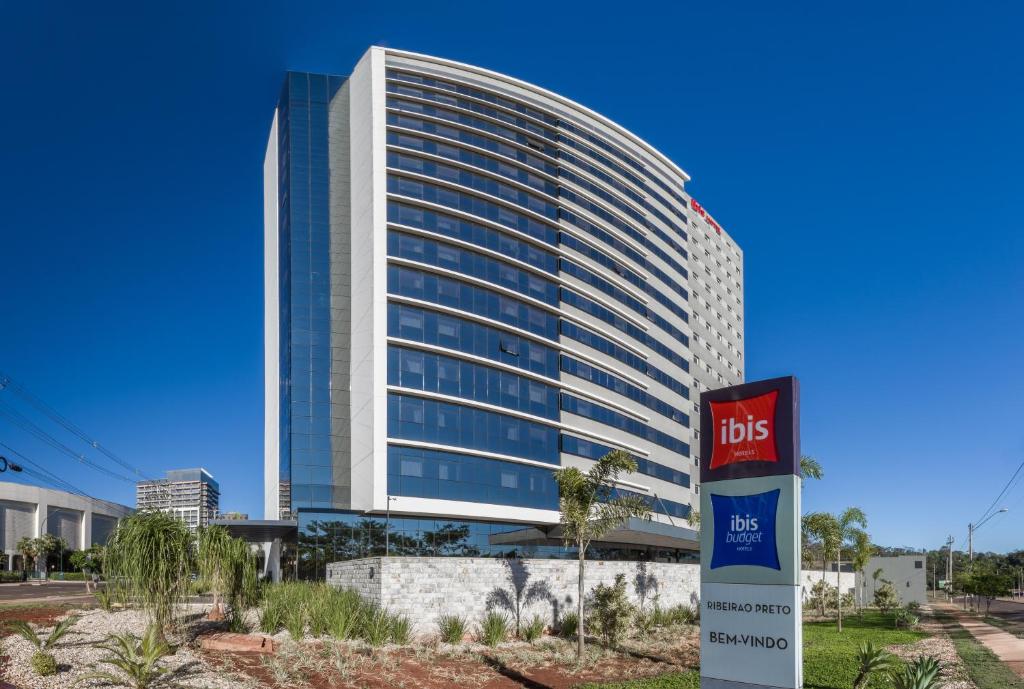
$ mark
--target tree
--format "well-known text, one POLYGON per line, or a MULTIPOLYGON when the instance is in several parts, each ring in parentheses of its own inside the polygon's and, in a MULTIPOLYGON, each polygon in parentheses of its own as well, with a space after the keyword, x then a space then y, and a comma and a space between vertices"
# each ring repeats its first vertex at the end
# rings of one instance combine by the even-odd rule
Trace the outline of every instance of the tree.
POLYGON ((91 547, 85 550, 75 551, 70 555, 69 560, 72 566, 83 572, 87 592, 91 591, 93 582, 91 576, 94 572, 97 573, 102 570, 103 547, 94 543, 91 547))
POLYGON ((199 530, 197 554, 199 572, 209 587, 213 596, 213 606, 209 614, 209 619, 223 619, 222 599, 227 599, 232 606, 233 614, 238 606, 239 599, 250 587, 255 585, 256 574, 255 557, 245 540, 232 537, 224 526, 214 525, 199 530))
POLYGON ((842 632, 842 605, 841 572, 842 550, 847 544, 851 550, 856 550, 858 541, 866 542, 870 539, 864 530, 867 526, 867 519, 865 513, 859 507, 849 507, 837 519, 838 538, 837 549, 837 587, 839 591, 839 598, 837 608, 837 630, 842 632))
POLYGON ((800 463, 801 474, 803 479, 808 479, 821 480, 824 476, 824 472, 820 463, 813 457, 805 455, 801 456, 800 463))
POLYGON ((166 626, 173 621, 176 605, 184 601, 189 593, 195 557, 193 536, 182 521, 164 512, 147 511, 137 513, 123 520, 108 542, 104 564, 104 573, 108 581, 117 583, 126 597, 143 609, 157 628, 157 633, 162 637, 166 626))
MULTIPOLYGON (((803 516, 801 524, 805 540, 817 546, 820 551, 822 567, 822 582, 826 578, 827 561, 838 559, 842 536, 839 523, 836 517, 828 513, 822 512, 817 512, 803 516)), ((821 598, 821 615, 825 617, 825 599, 821 598)))
POLYGON ((874 593, 874 604, 884 615, 900 606, 900 600, 893 586, 890 581, 882 580, 882 584, 876 587, 874 593))
POLYGON ((587 548, 593 540, 599 539, 632 517, 650 519, 651 511, 649 505, 640 496, 617 496, 614 485, 620 473, 637 471, 636 463, 629 454, 621 450, 614 450, 601 458, 585 473, 574 467, 565 467, 556 471, 554 477, 559 487, 560 503, 560 519, 563 529, 563 539, 567 545, 575 545, 578 550, 578 605, 577 656, 579 661, 583 658, 585 629, 584 603, 585 558, 587 548))
MULTIPOLYGON (((853 543, 853 553, 851 559, 852 566, 855 573, 860 573, 862 581, 865 575, 865 569, 874 551, 874 548, 866 531, 860 530, 855 536, 853 543)), ((864 603, 861 590, 857 592, 856 602, 861 612, 863 611, 864 603)))
POLYGON ((34 564, 39 553, 37 539, 26 536, 18 540, 16 547, 17 551, 22 555, 23 561, 23 571, 27 571, 30 564, 34 564))
POLYGON ((1013 576, 994 571, 986 571, 972 576, 969 581, 970 590, 969 592, 984 599, 986 604, 986 616, 990 611, 991 601, 998 597, 1009 595, 1013 585, 1013 576))
POLYGON ((45 572, 47 568, 47 559, 50 554, 63 552, 67 547, 67 543, 64 538, 59 538, 49 533, 45 533, 36 539, 37 544, 38 556, 43 566, 45 572))

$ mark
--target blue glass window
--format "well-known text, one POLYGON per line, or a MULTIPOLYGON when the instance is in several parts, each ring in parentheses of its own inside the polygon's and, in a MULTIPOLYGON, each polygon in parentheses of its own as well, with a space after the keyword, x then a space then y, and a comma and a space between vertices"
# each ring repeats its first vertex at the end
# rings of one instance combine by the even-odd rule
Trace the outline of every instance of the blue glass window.
POLYGON ((689 428, 689 418, 687 414, 658 398, 616 376, 609 374, 603 370, 563 354, 560 359, 561 370, 567 373, 587 380, 607 389, 612 390, 689 428))
MULTIPOLYGON (((613 450, 613 448, 588 440, 565 434, 561 434, 561 448, 562 452, 594 460, 599 460, 613 450)), ((690 476, 686 473, 642 457, 632 456, 637 465, 637 472, 686 487, 690 487, 690 476)))
POLYGON ((390 265, 388 269, 388 292, 394 294, 436 303, 493 319, 552 340, 557 337, 558 318, 554 314, 522 302, 517 299, 451 278, 432 274, 406 267, 390 265))
POLYGON ((558 391, 556 387, 510 372, 443 355, 391 345, 388 349, 388 385, 455 396, 555 420, 559 417, 558 391))
POLYGON ((498 413, 446 402, 391 393, 388 396, 388 436, 394 438, 422 441, 501 454, 555 464, 559 461, 558 432, 555 428, 498 413))
POLYGON ((397 446, 388 446, 388 493, 393 495, 463 501, 554 510, 558 509, 558 490, 551 469, 462 454, 397 446))
POLYGON ((662 384, 678 394, 688 398, 688 388, 677 380, 640 357, 599 335, 566 320, 561 320, 559 324, 560 333, 565 336, 589 346, 622 362, 662 384))
POLYGON ((388 234, 388 255, 412 260, 465 274, 516 291, 554 306, 559 304, 558 289, 555 283, 533 272, 524 270, 483 254, 420 236, 389 229, 388 234))
POLYGON ((655 429, 637 420, 590 401, 579 398, 564 392, 561 395, 561 406, 563 410, 627 432, 655 443, 684 456, 689 456, 689 445, 671 435, 655 429))

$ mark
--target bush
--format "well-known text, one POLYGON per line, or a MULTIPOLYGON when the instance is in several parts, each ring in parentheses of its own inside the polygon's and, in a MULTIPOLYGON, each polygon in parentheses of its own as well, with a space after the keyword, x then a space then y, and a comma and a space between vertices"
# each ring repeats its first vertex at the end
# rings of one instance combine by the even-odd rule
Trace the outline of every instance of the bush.
POLYGON ((809 598, 807 602, 807 607, 820 610, 822 608, 836 610, 839 598, 837 587, 829 585, 824 579, 815 582, 812 586, 809 598))
POLYGON ((391 638, 392 628, 392 619, 386 609, 372 606, 367 608, 363 616, 360 637, 373 647, 383 646, 391 638))
POLYGON ((874 592, 874 604, 884 615, 899 607, 899 599, 894 587, 888 582, 883 582, 874 592))
POLYGON ((625 576, 619 573, 615 579, 615 583, 611 586, 600 584, 594 588, 592 594, 591 617, 589 623, 596 633, 601 635, 607 646, 612 647, 616 646, 628 630, 631 621, 634 616, 634 608, 627 598, 625 576))
POLYGON ((344 640, 355 638, 359 631, 364 607, 364 603, 360 596, 354 591, 347 589, 340 591, 336 591, 329 601, 328 626, 328 631, 335 639, 344 640))
POLYGON ((38 651, 32 655, 30 663, 34 671, 39 675, 44 677, 56 674, 58 670, 56 660, 53 655, 42 651, 38 651))
POLYGON ((400 645, 408 645, 411 639, 411 632, 412 626, 411 621, 406 615, 393 615, 390 619, 390 639, 392 643, 400 645))
POLYGON ((926 657, 922 656, 913 661, 908 663, 899 671, 892 675, 894 689, 939 689, 940 685, 941 664, 933 657, 926 657))
POLYGON ((26 573, 22 571, 0 571, 0 583, 24 582, 26 578, 26 573))
POLYGON ((113 597, 111 591, 105 587, 96 590, 93 594, 99 605, 105 612, 111 612, 113 605, 113 597))
POLYGON ((489 612, 483 619, 480 625, 481 640, 485 645, 493 647, 507 640, 511 626, 511 622, 507 615, 497 612, 489 612))
POLYGON ((455 615, 442 615, 438 622, 441 641, 451 644, 457 644, 461 643, 466 633, 468 625, 466 618, 455 615))
POLYGON ((578 615, 576 611, 570 611, 563 615, 559 625, 559 634, 565 638, 570 638, 576 635, 578 628, 578 615))
POLYGON ((544 620, 539 616, 534 616, 521 627, 521 638, 531 644, 542 636, 545 626, 544 620))
POLYGON ((684 604, 679 604, 668 609, 668 614, 669 624, 697 624, 699 621, 699 609, 694 607, 688 606, 684 604))

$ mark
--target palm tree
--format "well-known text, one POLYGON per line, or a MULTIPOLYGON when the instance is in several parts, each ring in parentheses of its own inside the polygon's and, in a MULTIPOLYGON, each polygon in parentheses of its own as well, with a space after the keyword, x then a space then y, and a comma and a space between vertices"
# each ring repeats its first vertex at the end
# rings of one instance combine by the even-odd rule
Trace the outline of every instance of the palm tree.
MULTIPOLYGON (((854 538, 853 545, 853 554, 851 558, 851 562, 855 573, 860 573, 863 582, 865 574, 865 569, 873 553, 874 549, 870 541, 869 535, 864 530, 859 530, 854 538)), ((864 606, 863 595, 863 585, 857 595, 857 603, 861 613, 864 606)))
POLYGON ((39 552, 37 539, 26 536, 18 540, 16 547, 17 551, 22 555, 23 561, 23 571, 28 571, 30 564, 34 564, 36 558, 39 552))
POLYGON ((220 525, 213 525, 199 531, 198 536, 197 560, 200 574, 209 586, 213 595, 213 604, 208 619, 223 619, 222 599, 227 598, 232 605, 233 615, 240 595, 249 587, 255 585, 256 575, 256 566, 255 557, 245 540, 232 537, 226 528, 220 525))
POLYGON ((632 517, 650 519, 651 511, 649 505, 639 496, 616 496, 614 485, 620 473, 637 471, 636 463, 629 454, 621 450, 614 450, 601 458, 585 473, 574 467, 566 467, 556 471, 554 477, 559 487, 560 501, 560 519, 563 529, 563 539, 567 545, 576 545, 579 560, 577 614, 578 618, 577 639, 577 661, 583 658, 585 629, 584 624, 584 586, 586 549, 593 540, 599 539, 632 517))
POLYGON ((117 583, 129 600, 135 602, 148 614, 162 641, 164 629, 173 619, 176 605, 184 601, 189 593, 195 556, 193 536, 183 522, 166 513, 153 511, 137 513, 122 520, 108 543, 103 568, 108 581, 117 583))
POLYGON ((802 478, 807 479, 821 480, 824 476, 824 472, 820 463, 813 457, 805 455, 800 457, 800 466, 802 478))
POLYGON ((867 534, 864 530, 867 526, 867 519, 865 513, 859 507, 849 507, 836 520, 838 531, 837 556, 837 627, 838 631, 842 632, 842 602, 841 579, 841 556, 843 547, 848 545, 850 549, 857 550, 857 542, 865 542, 869 540, 867 534))
MULTIPOLYGON (((802 518, 802 529, 805 539, 815 543, 820 547, 822 568, 822 583, 826 578, 827 561, 834 559, 838 560, 841 540, 841 531, 839 523, 835 516, 824 512, 817 512, 806 515, 802 518)), ((826 591, 823 591, 820 603, 822 617, 826 614, 826 591)))

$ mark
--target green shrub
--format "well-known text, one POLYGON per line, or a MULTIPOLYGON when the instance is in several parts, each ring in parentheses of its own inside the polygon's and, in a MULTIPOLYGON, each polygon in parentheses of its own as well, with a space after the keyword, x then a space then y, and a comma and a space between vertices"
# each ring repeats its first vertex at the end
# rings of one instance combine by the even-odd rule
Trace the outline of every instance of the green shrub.
POLYGON ((65 572, 61 573, 57 573, 51 576, 51 578, 67 581, 85 581, 87 577, 83 572, 65 572))
POLYGON ((906 664, 903 668, 892 675, 894 689, 938 689, 940 685, 941 664, 933 657, 926 657, 922 656, 913 661, 906 664))
POLYGON ((308 592, 306 607, 308 615, 308 623, 311 636, 318 637, 326 635, 331 627, 331 616, 336 593, 335 589, 324 583, 312 584, 308 592))
POLYGON ((99 605, 105 612, 111 612, 113 605, 113 596, 111 592, 108 588, 105 587, 99 588, 93 594, 99 605))
POLYGON ((874 591, 874 605, 884 614, 899 607, 899 599, 894 587, 888 582, 884 582, 874 591))
POLYGON ((21 571, 0 571, 0 583, 5 583, 20 582, 24 581, 26 577, 25 572, 21 571))
POLYGON ((365 605, 360 596, 354 591, 348 589, 335 592, 331 597, 329 603, 330 607, 329 616, 328 631, 335 639, 346 640, 355 638, 358 634, 365 605))
POLYGON ((53 655, 42 651, 36 651, 31 658, 30 663, 34 671, 40 676, 46 677, 56 674, 58 670, 56 660, 53 655))
POLYGON ((576 611, 569 611, 562 615, 559 626, 559 635, 565 638, 570 638, 576 635, 578 628, 578 615, 576 611))
POLYGON ((170 670, 160 667, 158 663, 162 657, 171 653, 171 649, 166 642, 161 639, 155 625, 149 624, 142 639, 127 633, 111 635, 103 643, 95 644, 97 648, 107 651, 111 655, 99 661, 118 669, 128 677, 127 683, 123 677, 107 672, 92 672, 78 679, 80 683, 89 680, 99 680, 105 683, 119 686, 129 683, 137 689, 148 689, 170 670))
POLYGON ((628 630, 631 621, 634 616, 634 607, 627 598, 625 575, 617 574, 613 585, 609 586, 600 584, 593 589, 593 601, 590 607, 591 617, 588 622, 593 630, 601 635, 608 647, 616 647, 628 630))
POLYGON ((857 656, 858 673, 853 684, 853 689, 862 689, 873 673, 883 673, 892 669, 895 658, 883 648, 876 648, 872 642, 863 642, 858 649, 857 656))
POLYGON ((360 637, 370 645, 374 647, 379 647, 385 644, 391 638, 392 618, 386 609, 371 605, 367 607, 362 617, 360 637))
POLYGON ((461 643, 466 633, 468 625, 466 618, 455 615, 442 615, 438 622, 441 640, 446 643, 453 644, 457 644, 461 643))
POLYGON ((683 604, 679 604, 669 609, 667 614, 669 620, 669 624, 697 624, 699 621, 699 609, 683 604))
POLYGON ((812 586, 806 607, 820 610, 823 606, 826 610, 830 609, 834 611, 837 607, 839 598, 838 587, 829 585, 823 578, 815 582, 812 586))
POLYGON ((390 619, 390 639, 392 643, 400 645, 408 645, 411 639, 411 629, 412 627, 410 619, 404 615, 393 615, 390 619))
POLYGON ((545 626, 544 620, 539 616, 534 616, 521 627, 521 638, 531 644, 542 636, 545 626))
POLYGON ((634 623, 638 633, 642 636, 648 636, 657 625, 655 624, 656 614, 654 610, 647 612, 640 610, 635 615, 634 623))
POLYGON ((480 624, 480 634, 481 640, 485 645, 493 647, 507 640, 511 627, 511 622, 508 616, 502 613, 493 611, 484 616, 480 624))

